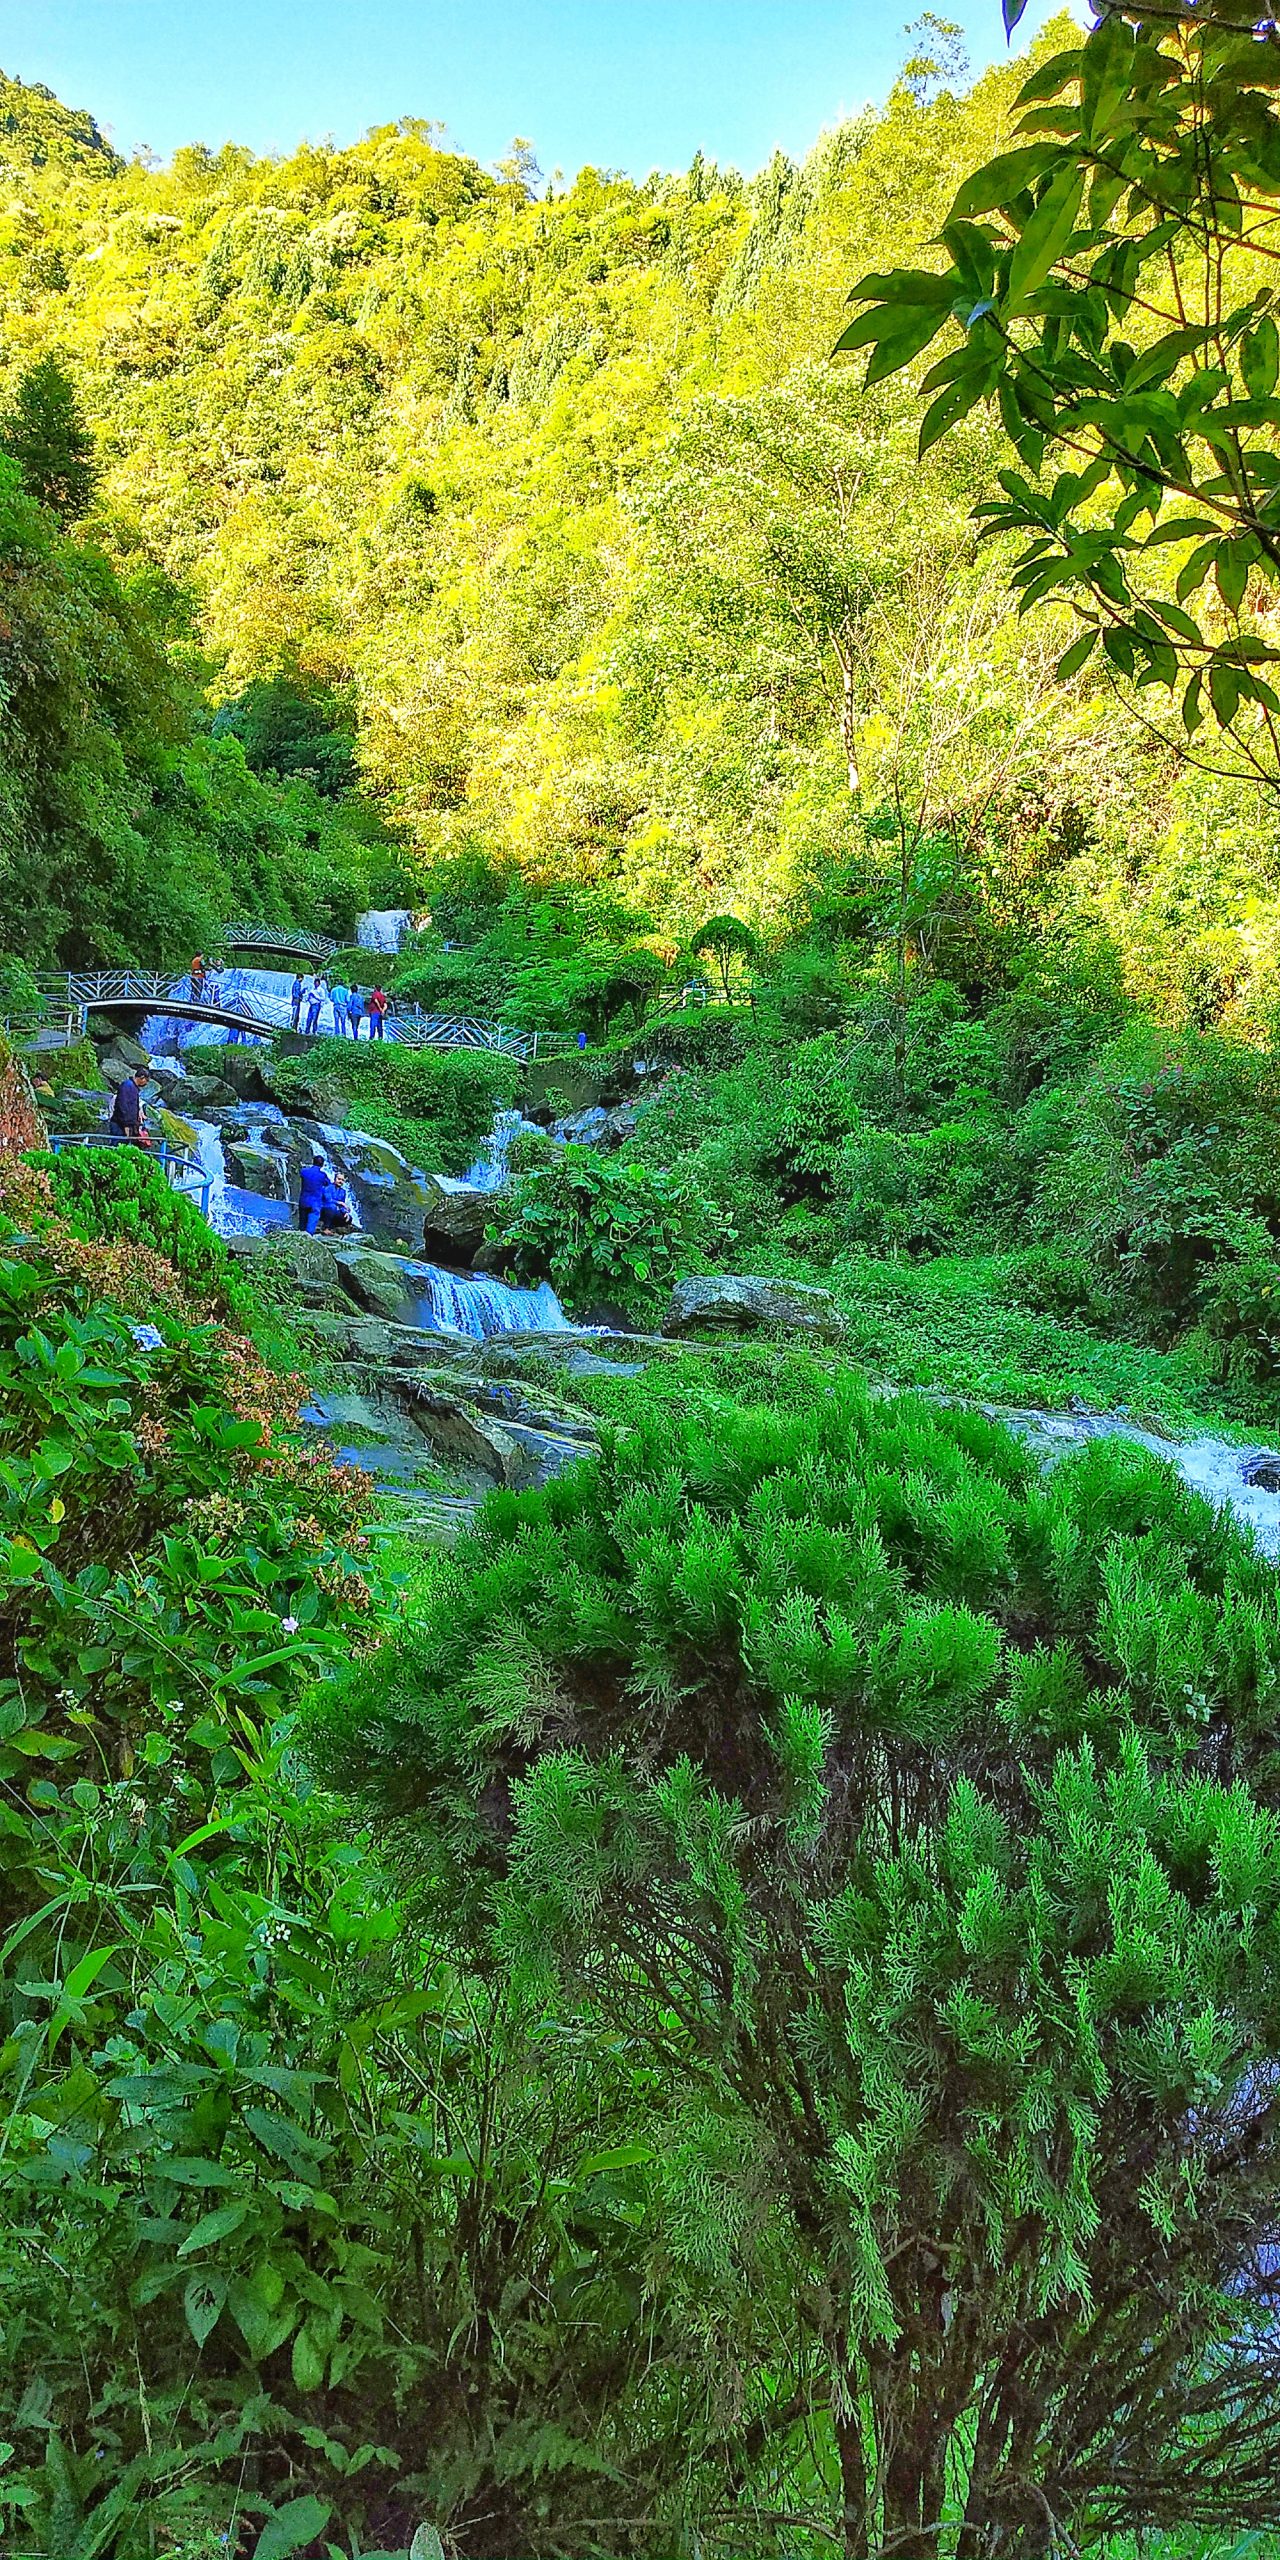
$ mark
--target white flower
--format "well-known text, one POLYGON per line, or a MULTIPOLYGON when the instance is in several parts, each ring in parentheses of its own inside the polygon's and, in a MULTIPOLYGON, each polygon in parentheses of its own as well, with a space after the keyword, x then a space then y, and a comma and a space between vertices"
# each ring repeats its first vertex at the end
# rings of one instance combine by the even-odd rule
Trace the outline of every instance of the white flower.
POLYGON ((300 1622, 296 1616, 289 1615, 282 1618, 280 1622, 283 1631, 288 1634, 293 1634, 299 1630, 300 1622))

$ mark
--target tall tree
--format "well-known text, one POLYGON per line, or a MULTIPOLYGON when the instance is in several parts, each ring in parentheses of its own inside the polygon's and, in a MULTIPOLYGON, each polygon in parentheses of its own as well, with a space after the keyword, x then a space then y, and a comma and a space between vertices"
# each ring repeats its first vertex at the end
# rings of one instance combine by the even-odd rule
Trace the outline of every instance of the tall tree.
POLYGON ((91 502, 99 475, 93 439, 81 413, 72 381, 52 355, 42 358, 20 376, 12 407, 0 425, 0 447, 18 464, 25 489, 68 524, 83 516, 91 502))
MULTIPOLYGON (((1114 676, 1176 693, 1188 741, 1209 712, 1230 741, 1230 768, 1280 790, 1280 695, 1270 673, 1280 654, 1270 623, 1280 576, 1280 332, 1274 315, 1280 182, 1280 36, 1252 0, 1158 0, 1146 8, 1099 0, 1093 32, 1040 65, 1022 88, 1016 143, 963 180, 941 231, 944 264, 865 275, 850 297, 866 305, 838 345, 869 350, 868 385, 910 364, 947 329, 958 339, 925 374, 921 453, 949 435, 979 402, 996 400, 1019 463, 999 473, 1003 494, 979 510, 993 527, 1024 537, 1015 579, 1024 609, 1065 594, 1083 626, 1059 668, 1070 676, 1100 647, 1114 676)), ((1003 0, 1010 29, 1026 0, 1003 0)))

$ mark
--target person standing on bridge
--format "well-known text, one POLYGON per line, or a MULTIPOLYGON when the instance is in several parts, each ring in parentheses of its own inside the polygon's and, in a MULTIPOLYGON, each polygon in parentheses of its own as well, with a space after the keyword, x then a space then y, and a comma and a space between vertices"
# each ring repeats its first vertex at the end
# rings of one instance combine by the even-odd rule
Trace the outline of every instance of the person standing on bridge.
POLYGON ((207 972, 205 961, 202 954, 196 954, 193 958, 190 969, 190 983, 192 1000, 200 1001, 203 996, 207 972))
POLYGON ((296 1034, 299 1029, 301 1009, 304 993, 304 981, 300 972, 295 975, 291 989, 291 1029, 296 1034))
POLYGON ((353 985, 350 991, 348 1006, 348 1018, 351 1036, 354 1041, 358 1041, 359 1037, 360 1023, 364 1007, 363 990, 353 985))
POLYGON ((332 1011, 334 1037, 339 1038, 345 1037, 346 1029, 346 1012, 349 999, 349 991, 344 982, 338 982, 330 989, 330 1000, 332 1011))
POLYGON ((141 1068, 126 1076, 117 1089, 109 1122, 109 1133, 112 1143, 128 1142, 147 1146, 150 1142, 143 1109, 142 1089, 148 1082, 147 1069, 141 1068))
POLYGON ((382 1039, 385 1035, 385 1021, 390 999, 378 984, 370 993, 368 1000, 368 1009, 370 1020, 370 1039, 382 1039))

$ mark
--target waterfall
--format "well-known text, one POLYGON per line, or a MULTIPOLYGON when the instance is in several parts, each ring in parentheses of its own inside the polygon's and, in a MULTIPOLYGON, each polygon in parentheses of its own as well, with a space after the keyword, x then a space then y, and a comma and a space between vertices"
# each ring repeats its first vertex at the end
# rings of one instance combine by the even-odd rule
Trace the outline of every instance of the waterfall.
MULTIPOLYGON (((508 1109, 497 1112, 492 1130, 481 1152, 467 1172, 461 1186, 493 1193, 505 1186, 509 1176, 509 1159, 512 1146, 521 1131, 532 1130, 538 1135, 537 1124, 527 1120, 519 1109, 508 1109)), ((445 1177, 436 1177, 450 1187, 445 1177)))
POLYGON ((431 1265, 405 1263, 406 1291, 417 1292, 413 1313, 407 1321, 429 1330, 443 1328, 463 1333, 478 1341, 506 1332, 569 1330, 570 1324, 549 1281, 534 1288, 515 1288, 487 1275, 461 1275, 431 1265))
POLYGON ((395 953, 399 949, 405 929, 411 922, 410 910, 368 910, 359 916, 356 925, 356 941, 361 948, 384 953, 395 953))
MULTIPOLYGON (((243 994, 284 1029, 291 1024, 293 971, 234 967, 211 973, 226 996, 243 994)), ((151 1055, 179 1055, 189 1046, 219 1044, 230 1041, 234 1035, 223 1025, 187 1021, 180 1017, 148 1016, 141 1026, 141 1041, 151 1055)), ((248 1043, 256 1044, 252 1035, 240 1035, 248 1043)), ((184 992, 190 989, 189 977, 183 981, 184 992)), ((330 1020, 322 1020, 322 1029, 330 1029, 330 1020)))
MULTIPOLYGON (((282 1151, 271 1149, 279 1158, 291 1197, 275 1200, 228 1181, 223 1134, 215 1124, 201 1120, 189 1123, 197 1133, 199 1160, 210 1185, 208 1205, 209 1224, 221 1235, 265 1233, 270 1227, 291 1223, 296 1213, 297 1178, 290 1174, 289 1161, 282 1151)), ((252 1131, 254 1143, 268 1143, 267 1128, 283 1123, 284 1115, 264 1105, 260 1124, 252 1131)), ((308 1146, 307 1155, 321 1154, 328 1174, 340 1172, 327 1148, 315 1143, 308 1146)), ((359 1204, 347 1187, 354 1229, 361 1229, 359 1204)))

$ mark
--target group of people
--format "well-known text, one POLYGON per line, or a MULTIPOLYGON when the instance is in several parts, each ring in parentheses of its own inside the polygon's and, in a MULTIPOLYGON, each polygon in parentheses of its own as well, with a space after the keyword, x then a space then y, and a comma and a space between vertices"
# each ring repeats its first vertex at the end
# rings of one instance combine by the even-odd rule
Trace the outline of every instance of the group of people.
POLYGON ((307 1234, 348 1232, 355 1225, 351 1204, 342 1176, 327 1169, 323 1156, 318 1155, 302 1168, 297 1211, 298 1225, 307 1234))
POLYGON ((363 990, 339 982, 330 987, 322 974, 316 973, 305 978, 296 974, 291 987, 292 1030, 304 1030, 310 1036, 319 1033, 324 1006, 330 1006, 334 1036, 359 1039, 361 1020, 367 1009, 370 1039, 384 1038, 389 999, 380 986, 375 986, 365 998, 363 990))

